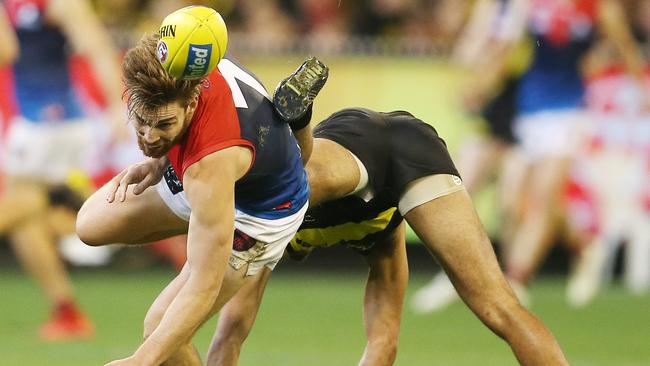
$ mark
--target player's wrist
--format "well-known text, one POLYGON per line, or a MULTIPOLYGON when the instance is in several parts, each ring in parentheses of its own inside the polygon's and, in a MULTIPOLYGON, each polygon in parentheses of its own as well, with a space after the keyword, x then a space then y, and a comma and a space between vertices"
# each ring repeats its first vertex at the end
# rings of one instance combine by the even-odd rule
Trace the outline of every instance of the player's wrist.
POLYGON ((153 338, 148 338, 136 351, 131 357, 135 363, 135 364, 143 366, 156 366, 161 364, 164 360, 161 352, 156 348, 160 348, 153 338))

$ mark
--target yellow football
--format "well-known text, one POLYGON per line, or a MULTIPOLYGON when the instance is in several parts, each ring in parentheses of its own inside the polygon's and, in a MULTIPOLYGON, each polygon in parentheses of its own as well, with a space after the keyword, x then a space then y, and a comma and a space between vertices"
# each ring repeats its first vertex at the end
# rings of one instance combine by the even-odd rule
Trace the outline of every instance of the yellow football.
POLYGON ((193 79, 200 78, 208 74, 214 69, 225 54, 228 40, 226 25, 220 14, 213 9, 201 6, 190 6, 178 10, 168 15, 163 21, 159 29, 160 39, 157 46, 157 56, 164 69, 173 77, 181 79, 193 79))

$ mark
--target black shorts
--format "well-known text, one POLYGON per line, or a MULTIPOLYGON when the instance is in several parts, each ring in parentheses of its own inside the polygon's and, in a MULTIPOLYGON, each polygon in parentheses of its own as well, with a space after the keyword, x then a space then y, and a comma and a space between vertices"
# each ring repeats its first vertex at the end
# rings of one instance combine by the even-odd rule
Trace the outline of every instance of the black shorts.
POLYGON ((335 113, 317 126, 313 133, 315 138, 325 138, 338 143, 356 155, 368 171, 369 184, 374 196, 368 201, 352 195, 319 204, 310 208, 300 229, 288 248, 292 257, 297 258, 303 257, 315 247, 326 247, 334 245, 345 245, 363 253, 370 251, 377 242, 385 238, 403 221, 397 207, 401 196, 407 184, 419 178, 436 174, 459 175, 447 151, 445 143, 437 134, 434 128, 405 112, 380 113, 364 109, 347 109, 335 113))
POLYGON ((486 121, 492 135, 499 138, 508 143, 515 143, 515 138, 513 134, 512 127, 516 112, 518 80, 514 78, 507 81, 503 88, 482 110, 481 115, 486 121))
POLYGON ((445 143, 438 135, 435 129, 407 112, 399 111, 384 113, 358 108, 342 110, 330 116, 315 128, 313 134, 315 138, 325 138, 338 143, 356 155, 368 171, 369 185, 376 194, 387 193, 392 205, 396 206, 408 183, 422 177, 437 174, 448 174, 460 176, 452 161, 445 143))

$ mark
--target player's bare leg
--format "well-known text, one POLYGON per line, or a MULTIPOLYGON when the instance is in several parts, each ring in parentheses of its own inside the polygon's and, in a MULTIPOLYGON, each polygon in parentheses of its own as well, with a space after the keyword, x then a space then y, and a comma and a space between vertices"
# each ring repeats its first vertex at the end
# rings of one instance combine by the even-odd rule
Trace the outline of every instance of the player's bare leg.
POLYGON ((50 303, 54 305, 69 300, 73 297, 73 290, 68 278, 64 265, 59 256, 54 242, 54 238, 47 225, 44 215, 39 215, 23 222, 15 228, 10 236, 12 247, 18 259, 24 267, 43 289, 50 303))
POLYGON ((17 225, 23 220, 31 216, 41 214, 47 210, 48 204, 46 189, 43 183, 11 177, 6 177, 4 194, 0 196, 0 233, 5 233, 17 225))
POLYGON ((549 158, 540 162, 538 166, 534 166, 533 175, 529 182, 530 193, 528 196, 531 200, 529 208, 525 213, 520 226, 514 236, 510 253, 506 257, 506 270, 509 277, 518 283, 526 284, 554 243, 555 230, 558 226, 560 218, 558 214, 560 191, 564 184, 569 163, 568 159, 560 158, 549 158))
POLYGON ((85 202, 78 214, 77 221, 77 232, 82 241, 89 245, 97 246, 116 243, 131 244, 137 244, 146 243, 186 233, 188 228, 188 223, 174 214, 164 202, 154 187, 149 188, 139 195, 132 194, 132 186, 128 187, 126 199, 122 202, 116 200, 110 203, 106 201, 106 197, 110 189, 109 183, 98 190, 85 202))
POLYGON ((497 138, 490 136, 478 136, 470 139, 463 146, 460 151, 456 164, 460 173, 463 178, 463 182, 468 191, 473 195, 484 186, 484 185, 500 166, 500 162, 509 146, 497 138))
POLYGON ((502 160, 500 176, 497 182, 498 207, 501 217, 501 224, 499 230, 499 237, 501 246, 500 251, 503 257, 507 256, 515 233, 522 219, 525 207, 525 188, 528 181, 530 172, 529 165, 530 163, 524 154, 516 148, 510 148, 502 160))
POLYGON ((314 140, 314 150, 318 150, 318 154, 314 154, 305 168, 307 173, 311 191, 310 200, 310 205, 315 206, 322 202, 331 200, 343 197, 354 191, 359 183, 360 177, 360 172, 358 166, 350 152, 339 144, 330 140, 318 138, 314 140), (333 160, 337 164, 332 164, 333 160))
POLYGON ((370 269, 366 286, 364 302, 364 323, 367 339, 367 344, 359 366, 392 366, 397 355, 398 337, 404 297, 408 279, 408 265, 406 255, 405 230, 405 224, 403 223, 387 237, 377 243, 365 257, 370 269))
POLYGON ((216 330, 208 353, 206 366, 233 366, 237 365, 242 346, 248 335, 252 327, 260 307, 265 289, 272 271, 265 267, 256 277, 243 286, 231 300, 222 308, 216 330))
MULTIPOLYGON (((457 166, 463 179, 463 183, 472 196, 476 194, 485 184, 495 171, 505 165, 513 150, 503 141, 492 136, 478 136, 465 143, 459 154, 457 161, 457 166)), ((442 310, 458 300, 458 295, 447 275, 443 271, 438 273, 426 284, 415 292, 411 299, 410 304, 412 310, 417 313, 424 314, 442 310)), ((500 169, 498 182, 511 182, 510 178, 501 177, 507 171, 500 169)), ((500 206, 506 207, 505 203, 511 196, 499 195, 500 206)), ((508 224, 511 222, 507 219, 501 221, 508 224)), ((501 232, 506 231, 501 228, 501 232)), ((504 241, 500 242, 503 246, 504 241)))
POLYGON ((405 218, 429 250, 438 260, 449 276, 461 297, 483 323, 509 343, 521 365, 536 365, 543 366, 568 364, 559 346, 551 332, 533 315, 522 306, 514 295, 500 269, 492 247, 475 211, 471 199, 466 191, 462 190, 430 201, 413 209, 406 214, 405 218))
POLYGON ((625 259, 625 266, 624 281, 627 288, 637 295, 642 295, 646 293, 650 290, 650 218, 646 212, 640 212, 641 220, 634 223, 631 233, 631 238, 628 244, 625 259))
POLYGON ((93 326, 76 304, 73 287, 56 247, 56 238, 65 227, 70 228, 69 223, 64 220, 66 215, 49 215, 58 213, 56 209, 49 208, 46 186, 40 183, 18 178, 8 178, 5 195, 0 202, 0 226, 9 231, 11 245, 17 259, 30 276, 34 278, 45 294, 52 308, 51 318, 40 329, 40 336, 47 340, 64 340, 90 337, 93 333, 93 326), (52 226, 53 220, 61 226, 52 226))

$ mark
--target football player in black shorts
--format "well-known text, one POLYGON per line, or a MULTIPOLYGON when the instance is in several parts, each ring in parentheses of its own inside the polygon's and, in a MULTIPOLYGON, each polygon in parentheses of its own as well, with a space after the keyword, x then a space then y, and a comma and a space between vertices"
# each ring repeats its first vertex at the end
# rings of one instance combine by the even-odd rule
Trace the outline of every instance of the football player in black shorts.
MULTIPOLYGON (((306 166, 311 190, 310 209, 301 228, 286 250, 290 257, 301 259, 316 247, 326 247, 339 244, 354 248, 363 254, 370 268, 364 303, 364 324, 369 340, 359 365, 392 365, 395 359, 402 307, 408 275, 408 267, 406 258, 404 220, 408 223, 450 277, 463 300, 484 324, 509 343, 520 363, 524 365, 564 365, 568 364, 554 336, 540 321, 519 303, 502 274, 491 245, 443 141, 431 126, 403 111, 380 113, 366 109, 354 108, 337 112, 318 125, 313 132, 313 150, 306 166)), ((236 365, 241 346, 252 326, 269 276, 245 287, 223 308, 206 365, 236 365)))

